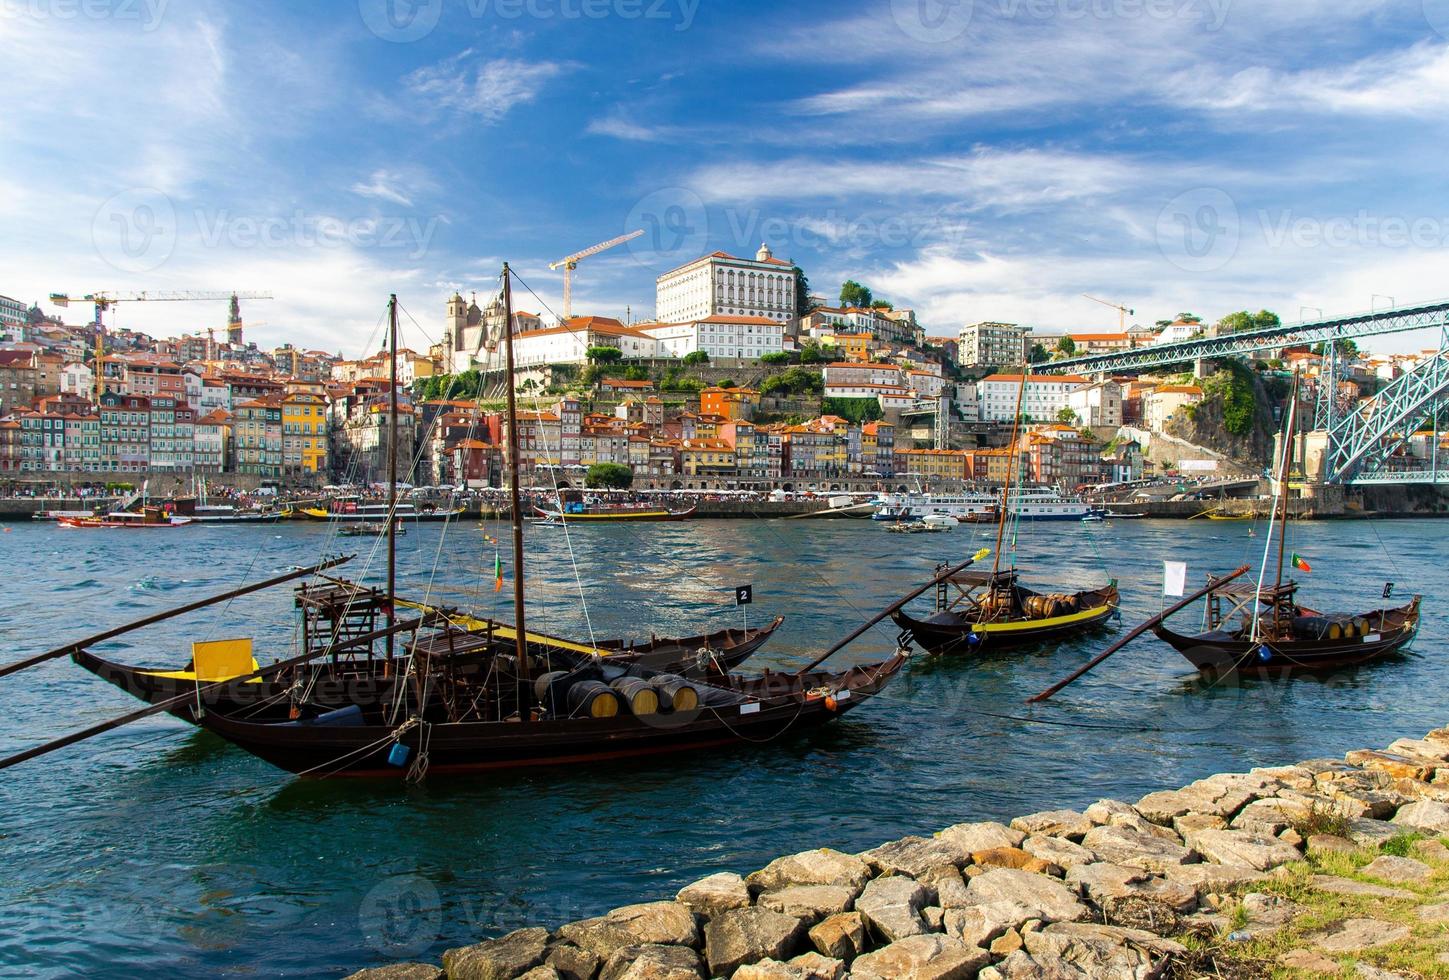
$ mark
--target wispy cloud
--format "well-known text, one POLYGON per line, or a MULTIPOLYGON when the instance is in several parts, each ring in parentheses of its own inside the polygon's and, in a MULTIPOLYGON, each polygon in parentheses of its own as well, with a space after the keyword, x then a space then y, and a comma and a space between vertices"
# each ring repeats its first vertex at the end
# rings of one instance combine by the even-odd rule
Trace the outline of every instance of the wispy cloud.
POLYGON ((395 186, 401 181, 398 175, 386 170, 375 170, 367 180, 354 183, 350 188, 352 192, 364 197, 390 201, 410 208, 413 203, 411 198, 395 186))
POLYGON ((417 69, 406 76, 405 83, 413 94, 440 107, 476 116, 487 124, 497 124, 517 106, 534 101, 547 82, 564 71, 565 66, 555 62, 503 58, 488 60, 469 49, 437 64, 417 69))

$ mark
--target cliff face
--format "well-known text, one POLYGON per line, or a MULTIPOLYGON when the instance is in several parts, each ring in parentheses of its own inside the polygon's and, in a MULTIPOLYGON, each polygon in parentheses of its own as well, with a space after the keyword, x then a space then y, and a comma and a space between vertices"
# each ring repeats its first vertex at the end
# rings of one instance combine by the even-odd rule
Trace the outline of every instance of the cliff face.
POLYGON ((1167 429, 1169 435, 1218 452, 1247 467, 1257 470, 1266 465, 1272 454, 1275 428, 1272 397, 1257 374, 1242 365, 1220 371, 1203 382, 1204 399, 1192 413, 1180 413, 1169 422, 1167 429))

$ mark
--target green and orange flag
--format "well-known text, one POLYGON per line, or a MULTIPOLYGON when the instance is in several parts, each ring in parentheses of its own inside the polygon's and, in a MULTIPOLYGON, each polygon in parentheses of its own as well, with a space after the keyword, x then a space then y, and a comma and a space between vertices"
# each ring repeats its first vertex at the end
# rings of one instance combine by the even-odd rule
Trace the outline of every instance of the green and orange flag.
POLYGON ((503 572, 500 553, 495 549, 495 592, 501 591, 503 586, 503 572))
POLYGON ((1291 563, 1294 568, 1305 573, 1311 573, 1312 569, 1309 563, 1301 556, 1298 553, 1294 552, 1291 559, 1291 563))

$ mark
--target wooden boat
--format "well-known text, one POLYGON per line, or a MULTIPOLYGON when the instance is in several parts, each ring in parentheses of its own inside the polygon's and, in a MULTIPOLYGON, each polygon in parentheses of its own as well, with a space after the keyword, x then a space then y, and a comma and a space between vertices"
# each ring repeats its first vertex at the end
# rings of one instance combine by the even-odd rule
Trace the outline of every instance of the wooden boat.
MULTIPOLYGON (((383 536, 388 533, 388 526, 384 523, 367 523, 347 524, 340 526, 337 530, 338 536, 351 537, 370 536, 374 537, 383 536)), ((393 532, 397 535, 403 535, 407 534, 405 526, 398 525, 393 532)))
POLYGON ((281 516, 291 520, 364 522, 385 524, 391 512, 398 521, 443 522, 459 518, 465 514, 466 508, 460 506, 440 509, 416 506, 406 502, 368 501, 355 497, 341 497, 326 502, 322 505, 294 506, 283 511, 281 516))
POLYGON ((192 524, 192 518, 172 516, 159 507, 146 506, 139 512, 115 512, 102 516, 85 517, 63 516, 56 519, 56 525, 66 528, 103 529, 114 528, 145 529, 175 528, 192 524))
POLYGON ((681 521, 691 518, 697 510, 696 505, 680 511, 649 506, 609 505, 587 507, 579 504, 580 509, 572 509, 566 503, 563 511, 534 506, 534 513, 551 523, 600 523, 637 521, 652 522, 681 521))
POLYGON ((1105 624, 1116 612, 1120 597, 1114 582, 1098 589, 1065 594, 1044 595, 1021 586, 1013 569, 994 573, 969 571, 948 578, 938 587, 935 613, 926 618, 915 618, 902 610, 895 613, 892 620, 914 641, 932 653, 947 654, 979 651, 984 652, 1060 639, 1105 624), (958 595, 948 600, 949 588, 954 588, 958 595))

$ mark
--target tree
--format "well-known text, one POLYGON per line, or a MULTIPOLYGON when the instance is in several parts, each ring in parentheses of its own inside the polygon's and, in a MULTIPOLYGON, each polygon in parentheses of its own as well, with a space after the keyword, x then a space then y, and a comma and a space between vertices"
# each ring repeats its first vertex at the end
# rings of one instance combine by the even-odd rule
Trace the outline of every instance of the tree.
POLYGON ((623 354, 621 349, 609 346, 590 346, 586 352, 586 357, 592 362, 600 364, 610 364, 615 363, 622 359, 623 354))
POLYGON ((626 465, 615 463, 596 463, 589 466, 585 480, 586 486, 591 488, 628 489, 632 484, 634 476, 633 470, 626 465))
POLYGON ((870 289, 853 280, 847 280, 841 287, 839 299, 843 307, 868 308, 874 299, 870 289))
POLYGON ((869 304, 869 308, 873 309, 893 311, 894 307, 892 302, 881 299, 873 299, 869 304))
POLYGON ((808 341, 802 344, 800 352, 800 364, 811 364, 824 362, 827 360, 823 353, 819 344, 813 341, 808 341))
POLYGON ((732 377, 718 381, 716 385, 717 387, 725 389, 731 389, 735 387, 735 381, 732 377))
POLYGON ((778 351, 765 354, 760 357, 760 362, 773 365, 787 363, 791 360, 790 354, 783 351, 778 351))
POLYGON ((795 305, 797 317, 803 317, 812 311, 814 307, 810 300, 810 288, 808 280, 804 272, 798 265, 792 269, 795 275, 795 305))
POLYGON ((1062 424, 1076 426, 1079 421, 1079 416, 1071 407, 1063 407, 1057 414, 1056 421, 1062 424))
POLYGON ((702 350, 696 350, 685 355, 682 359, 682 363, 689 366, 708 364, 710 359, 708 353, 702 350))
POLYGON ((1056 351, 1065 356, 1069 357, 1075 354, 1077 349, 1075 342, 1072 337, 1068 335, 1061 338, 1056 345, 1056 351))
POLYGON ((1281 319, 1275 314, 1269 311, 1262 310, 1255 314, 1249 312, 1245 310, 1229 314, 1221 319, 1217 325, 1220 334, 1229 334, 1248 331, 1271 329, 1281 326, 1281 319))
POLYGON ((1043 345, 1039 343, 1034 343, 1028 356, 1029 363, 1036 364, 1046 362, 1051 359, 1051 355, 1043 345))

